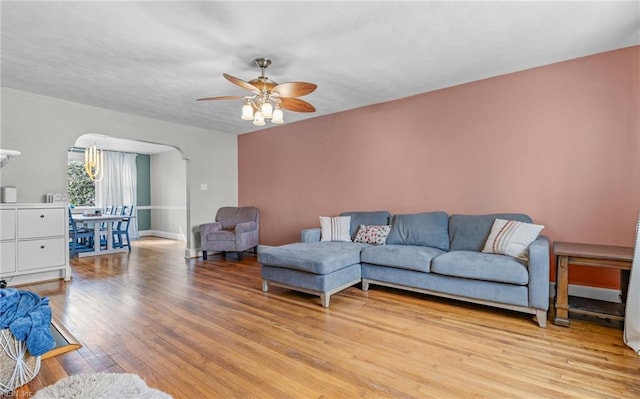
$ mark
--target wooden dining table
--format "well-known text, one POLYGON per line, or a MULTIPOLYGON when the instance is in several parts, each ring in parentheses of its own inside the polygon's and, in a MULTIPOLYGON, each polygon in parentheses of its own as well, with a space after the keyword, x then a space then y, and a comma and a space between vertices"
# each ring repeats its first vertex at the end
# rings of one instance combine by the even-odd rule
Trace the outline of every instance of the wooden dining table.
POLYGON ((78 257, 85 257, 94 256, 124 252, 128 252, 128 247, 118 248, 114 248, 113 243, 113 223, 116 222, 125 220, 133 217, 134 216, 124 215, 73 215, 72 217, 74 222, 78 223, 89 224, 93 223, 94 235, 94 250, 85 252, 78 253, 78 257), (107 235, 107 244, 106 249, 102 249, 100 243, 100 237, 101 233, 107 235), (106 222, 107 229, 106 232, 101 230, 101 223, 106 222))

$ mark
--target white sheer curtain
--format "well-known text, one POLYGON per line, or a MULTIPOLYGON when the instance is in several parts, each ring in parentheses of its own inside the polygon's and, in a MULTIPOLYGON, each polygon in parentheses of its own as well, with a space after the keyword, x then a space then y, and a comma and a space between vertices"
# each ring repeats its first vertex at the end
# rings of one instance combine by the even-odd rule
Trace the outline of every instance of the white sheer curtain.
MULTIPOLYGON (((137 177, 136 154, 108 151, 104 151, 104 176, 102 180, 96 183, 96 205, 102 208, 109 205, 130 205, 134 206, 134 211, 133 215, 137 217, 137 177)), ((129 233, 131 238, 139 238, 137 223, 137 219, 135 218, 129 223, 129 233)))
POLYGON ((636 353, 640 355, 640 218, 639 216, 636 232, 636 237, 633 261, 626 302, 626 310, 624 326, 624 342, 633 349, 636 353))

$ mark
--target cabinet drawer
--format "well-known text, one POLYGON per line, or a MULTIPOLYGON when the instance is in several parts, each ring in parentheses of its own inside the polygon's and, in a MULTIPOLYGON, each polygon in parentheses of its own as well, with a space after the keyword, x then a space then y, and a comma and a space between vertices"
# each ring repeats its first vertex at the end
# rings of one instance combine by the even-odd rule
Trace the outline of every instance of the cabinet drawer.
POLYGON ((22 209, 18 210, 18 239, 57 236, 64 236, 66 227, 69 223, 65 221, 65 210, 60 208, 55 209, 22 209))
POLYGON ((64 238, 53 238, 55 239, 36 240, 24 241, 18 242, 18 249, 19 271, 56 266, 65 265, 65 250, 67 250, 64 238))
POLYGON ((5 274, 14 273, 16 270, 16 242, 4 242, 0 244, 0 276, 5 276, 5 274))
POLYGON ((0 211, 0 240, 15 239, 16 235, 16 211, 13 209, 5 209, 0 211))

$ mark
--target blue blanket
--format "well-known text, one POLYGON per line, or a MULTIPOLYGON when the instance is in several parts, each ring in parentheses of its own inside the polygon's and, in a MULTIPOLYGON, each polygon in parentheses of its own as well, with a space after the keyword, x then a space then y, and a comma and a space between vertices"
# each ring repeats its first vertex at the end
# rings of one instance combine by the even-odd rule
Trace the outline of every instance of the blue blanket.
POLYGON ((28 350, 32 356, 40 356, 55 347, 55 341, 51 333, 50 325, 51 321, 51 310, 48 297, 41 298, 36 294, 32 292, 20 290, 13 288, 0 289, 0 329, 4 329, 9 328, 14 337, 18 340, 25 341, 28 350))

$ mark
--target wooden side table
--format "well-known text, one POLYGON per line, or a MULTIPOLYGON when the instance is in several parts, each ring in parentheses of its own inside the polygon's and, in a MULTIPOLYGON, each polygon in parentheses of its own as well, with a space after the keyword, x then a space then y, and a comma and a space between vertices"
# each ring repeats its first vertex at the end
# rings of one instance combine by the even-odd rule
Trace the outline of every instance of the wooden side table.
POLYGON ((624 320, 624 308, 633 257, 633 247, 624 247, 563 242, 554 242, 553 251, 557 258, 557 268, 555 310, 554 324, 568 327, 570 325, 569 312, 617 320, 624 320), (619 269, 621 273, 622 304, 583 298, 572 298, 570 303, 568 293, 569 264, 619 269))

